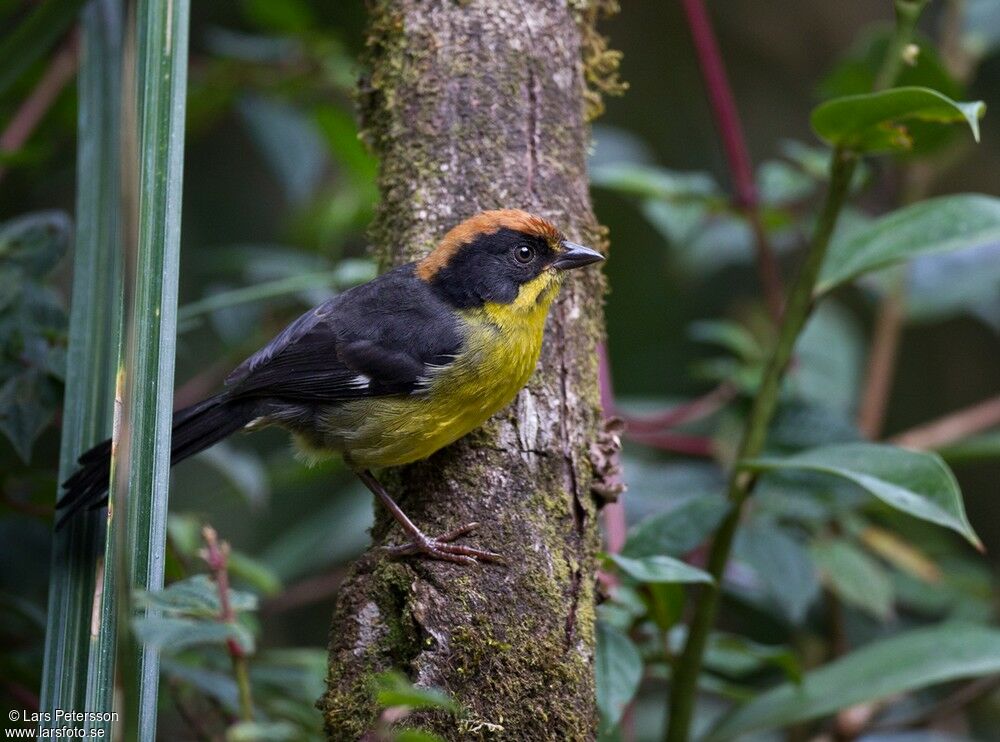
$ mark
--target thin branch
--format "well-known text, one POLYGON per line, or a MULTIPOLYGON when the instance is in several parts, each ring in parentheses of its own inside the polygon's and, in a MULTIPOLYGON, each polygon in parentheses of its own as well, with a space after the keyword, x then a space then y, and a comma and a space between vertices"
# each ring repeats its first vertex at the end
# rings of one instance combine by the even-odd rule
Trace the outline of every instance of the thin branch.
POLYGON ((718 411, 734 398, 737 393, 736 387, 728 383, 722 383, 714 389, 702 396, 650 416, 638 417, 625 414, 616 409, 616 414, 624 420, 629 433, 651 433, 666 428, 670 428, 705 418, 718 411))
POLYGON ((994 427, 1000 425, 1000 395, 998 395, 906 431, 891 438, 890 442, 896 445, 919 450, 934 450, 994 427))
MULTIPOLYGON (((228 542, 219 542, 216 531, 210 526, 206 526, 201 530, 206 546, 200 553, 212 572, 218 590, 220 605, 219 621, 229 624, 236 624, 236 615, 231 603, 229 591, 228 560, 230 549, 228 542)), ((254 714, 247 657, 244 649, 236 639, 230 637, 226 643, 230 655, 239 692, 240 715, 243 720, 253 720, 254 714)))
POLYGON ((894 85, 902 69, 906 52, 906 47, 910 44, 918 19, 929 0, 894 0, 895 20, 894 32, 891 38, 881 65, 874 82, 874 90, 878 91, 890 88, 894 85))
POLYGON ((901 284, 892 288, 879 306, 871 341, 863 391, 857 419, 858 427, 862 434, 871 439, 878 438, 881 434, 892 386, 905 314, 904 302, 905 289, 901 284))
MULTIPOLYGON (((15 152, 23 147, 67 84, 75 77, 79 62, 79 34, 74 30, 65 42, 52 58, 40 79, 30 94, 21 104, 0 136, 0 152, 7 153, 15 152)), ((0 180, 7 170, 0 164, 0 180)))
POLYGON ((628 439, 641 444, 647 446, 668 452, 691 456, 704 457, 712 457, 714 453, 714 445, 711 437, 684 434, 667 431, 654 433, 625 433, 628 439))
POLYGON ((738 112, 708 13, 702 0, 680 0, 686 17, 715 122, 721 138, 734 190, 735 205, 743 211, 754 233, 757 268, 768 308, 776 322, 781 316, 784 291, 779 268, 760 215, 759 196, 753 174, 751 162, 738 112))

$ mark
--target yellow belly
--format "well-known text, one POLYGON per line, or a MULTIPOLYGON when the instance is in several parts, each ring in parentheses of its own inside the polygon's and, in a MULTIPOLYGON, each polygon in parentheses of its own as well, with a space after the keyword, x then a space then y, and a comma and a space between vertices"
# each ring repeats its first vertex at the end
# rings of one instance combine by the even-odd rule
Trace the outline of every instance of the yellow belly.
POLYGON ((342 451, 351 465, 360 468, 397 466, 425 458, 482 425, 488 418, 511 402, 533 373, 538 361, 548 303, 539 307, 541 314, 515 322, 498 322, 488 306, 466 316, 467 335, 463 352, 453 363, 433 373, 426 393, 405 397, 389 397, 353 401, 324 411, 321 417, 325 448, 342 451))

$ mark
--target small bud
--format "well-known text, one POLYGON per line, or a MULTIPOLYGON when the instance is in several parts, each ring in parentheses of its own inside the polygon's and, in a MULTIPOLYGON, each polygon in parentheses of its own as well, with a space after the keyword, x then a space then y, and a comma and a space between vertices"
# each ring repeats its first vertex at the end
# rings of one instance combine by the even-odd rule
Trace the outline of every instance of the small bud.
POLYGON ((917 44, 911 43, 905 46, 902 52, 901 56, 904 63, 912 67, 916 65, 920 51, 920 48, 917 44))

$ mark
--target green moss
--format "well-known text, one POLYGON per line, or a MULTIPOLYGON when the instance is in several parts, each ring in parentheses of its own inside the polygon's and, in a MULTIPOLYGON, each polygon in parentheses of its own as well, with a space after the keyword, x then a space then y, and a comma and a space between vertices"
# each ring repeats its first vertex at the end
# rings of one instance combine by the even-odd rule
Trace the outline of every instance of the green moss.
POLYGON ((603 95, 622 95, 628 89, 628 83, 621 80, 619 72, 623 52, 611 49, 607 38, 597 30, 598 20, 617 14, 620 10, 618 0, 570 0, 570 6, 574 13, 581 35, 581 48, 586 86, 584 93, 587 121, 593 121, 605 111, 603 95))

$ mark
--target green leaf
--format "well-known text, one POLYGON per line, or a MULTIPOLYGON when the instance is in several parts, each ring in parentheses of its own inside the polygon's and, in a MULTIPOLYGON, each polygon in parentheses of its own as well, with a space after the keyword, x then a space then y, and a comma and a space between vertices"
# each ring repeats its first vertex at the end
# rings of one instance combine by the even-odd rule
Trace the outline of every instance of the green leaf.
POLYGON ((685 595, 680 583, 656 583, 650 582, 644 586, 643 594, 646 609, 650 618, 661 631, 667 631, 679 621, 682 615, 685 595))
MULTIPOLYGON (((904 308, 908 322, 942 321, 963 313, 989 315, 994 307, 1000 306, 1000 241, 947 253, 920 255, 912 259, 905 268, 905 280, 906 292, 904 308)), ((883 296, 896 289, 900 282, 900 270, 891 268, 872 275, 864 284, 874 284, 883 296)))
POLYGON ((456 712, 459 708, 455 701, 440 689, 415 686, 401 673, 397 671, 388 671, 380 674, 377 678, 378 689, 376 695, 376 700, 380 707, 385 708, 403 706, 413 709, 439 709, 456 712))
POLYGON ((825 583, 829 585, 830 589, 846 603, 861 609, 882 620, 888 619, 892 613, 894 593, 892 584, 886 571, 878 562, 850 543, 841 539, 828 539, 812 544, 811 553, 825 583))
POLYGON ((800 624, 805 618, 808 610, 819 594, 819 585, 815 569, 803 544, 774 522, 762 519, 753 519, 738 531, 734 547, 734 557, 752 567, 766 594, 781 610, 782 614, 793 624, 800 624))
POLYGON ((711 575, 682 561, 663 555, 657 555, 638 558, 630 558, 615 554, 609 554, 608 559, 618 566, 627 575, 640 582, 653 583, 709 583, 713 582, 711 575))
POLYGON ((301 739, 302 731, 293 724, 286 721, 269 722, 241 721, 226 729, 225 742, 283 742, 301 739))
POLYGON ((802 684, 786 683, 768 691, 723 717, 703 738, 704 742, 738 739, 753 732, 783 727, 832 714, 840 709, 861 703, 869 703, 939 683, 1000 673, 1000 631, 980 626, 946 623, 929 628, 913 630, 857 649, 844 657, 805 675, 802 684))
POLYGON ((680 556, 689 552, 701 544, 729 510, 729 503, 723 496, 706 494, 686 498, 674 507, 662 513, 658 513, 643 520, 630 530, 621 552, 624 557, 637 558, 658 555, 680 556))
POLYGON ((238 623, 229 623, 206 619, 166 616, 147 615, 136 617, 133 622, 134 631, 141 642, 166 653, 174 654, 195 646, 210 645, 222 645, 232 638, 248 653, 253 653, 255 645, 254 636, 248 628, 238 623))
POLYGON ((0 224, 0 266, 6 274, 11 268, 18 267, 27 277, 40 278, 53 269, 66 252, 72 232, 72 225, 67 215, 60 211, 42 211, 32 214, 27 214, 0 224))
POLYGON ((912 148, 913 142, 905 127, 905 121, 912 120, 942 123, 967 122, 975 140, 979 141, 979 120, 985 113, 985 105, 982 101, 958 102, 930 88, 916 87, 901 87, 874 93, 841 97, 821 104, 812 112, 811 123, 815 132, 830 145, 860 152, 903 152, 912 148))
POLYGON ((940 457, 934 454, 911 451, 891 446, 866 443, 846 443, 819 448, 784 458, 759 458, 741 462, 740 467, 754 471, 793 470, 818 472, 848 480, 895 508, 921 519, 936 523, 956 531, 978 548, 983 547, 968 521, 957 482, 940 457))
POLYGON ((833 301, 827 301, 820 304, 809 318, 795 345, 795 363, 786 375, 785 385, 793 394, 795 398, 823 406, 846 416, 853 415, 862 379, 865 353, 865 339, 862 331, 852 314, 833 301))
POLYGON ((961 441, 947 445, 938 451, 942 458, 952 464, 986 460, 1000 460, 1000 430, 995 430, 965 439, 961 441))
POLYGON ((275 572, 268 566, 262 562, 240 551, 232 550, 229 556, 228 566, 231 577, 242 581, 261 594, 268 597, 276 595, 281 592, 282 582, 275 572))
POLYGON ((763 162, 758 168, 756 175, 760 198, 763 204, 779 205, 797 202, 809 197, 816 189, 817 181, 809 174, 801 169, 779 160, 771 160, 763 162))
POLYGON ((311 197, 320 185, 328 160, 328 154, 323 138, 314 121, 302 111, 281 101, 254 96, 248 96, 241 101, 238 107, 252 139, 283 190, 286 199, 293 204, 301 204, 311 197))
MULTIPOLYGON (((199 574, 172 584, 160 591, 149 592, 138 591, 135 596, 137 605, 147 608, 155 609, 170 615, 193 617, 215 618, 221 613, 221 607, 217 586, 207 575, 199 574)), ((229 602, 234 611, 239 612, 257 610, 257 597, 250 593, 229 589, 229 602)))
POLYGON ((190 685, 204 695, 217 701, 235 716, 239 711, 239 693, 237 684, 233 677, 231 665, 219 671, 204 668, 204 660, 199 658, 196 662, 188 663, 175 658, 165 657, 162 661, 162 668, 164 675, 172 680, 181 681, 190 685))
POLYGON ((597 635, 595 661, 595 672, 597 704, 604 726, 611 727, 616 725, 625 709, 637 692, 643 671, 643 660, 641 654, 627 635, 599 620, 597 624, 597 635))
POLYGON ((692 339, 704 343, 716 345, 730 352, 737 357, 745 361, 760 361, 765 355, 760 342, 747 328, 736 322, 717 320, 699 320, 688 325, 687 332, 692 339))
MULTIPOLYGON (((889 41, 895 30, 894 23, 880 23, 864 32, 838 62, 834 68, 820 83, 819 93, 824 99, 871 92, 875 86, 876 77, 888 51, 889 41)), ((949 73, 935 48, 932 40, 916 33, 912 41, 919 45, 919 51, 913 63, 902 66, 895 81, 894 87, 920 86, 936 90, 954 99, 962 94, 961 87, 949 73)))
POLYGON ((54 414, 58 400, 58 388, 42 373, 32 368, 7 380, 0 388, 0 431, 11 443, 20 458, 26 463, 30 461, 33 444, 46 428, 54 414))
POLYGON ((714 180, 710 175, 700 172, 678 172, 652 166, 626 162, 615 162, 596 166, 591 173, 591 180, 594 185, 627 194, 649 199, 668 201, 702 201, 721 198, 722 194, 714 180))
POLYGON ((66 252, 72 232, 72 225, 69 218, 65 213, 57 211, 45 211, 25 215, 5 222, 0 227, 0 263, 5 271, 16 265, 25 275, 37 278, 42 277, 49 272, 66 252))
POLYGON ((715 632, 710 636, 705 657, 706 666, 715 671, 736 677, 740 677, 759 671, 762 667, 770 665, 779 669, 790 679, 800 683, 802 676, 802 668, 793 650, 786 646, 774 646, 762 644, 738 635, 715 632))
POLYGON ((1000 239, 1000 199, 978 194, 958 194, 929 199, 893 212, 854 232, 850 238, 834 241, 825 260, 816 289, 816 295, 823 294, 844 283, 866 273, 900 263, 920 255, 939 254, 996 244, 1000 239))

